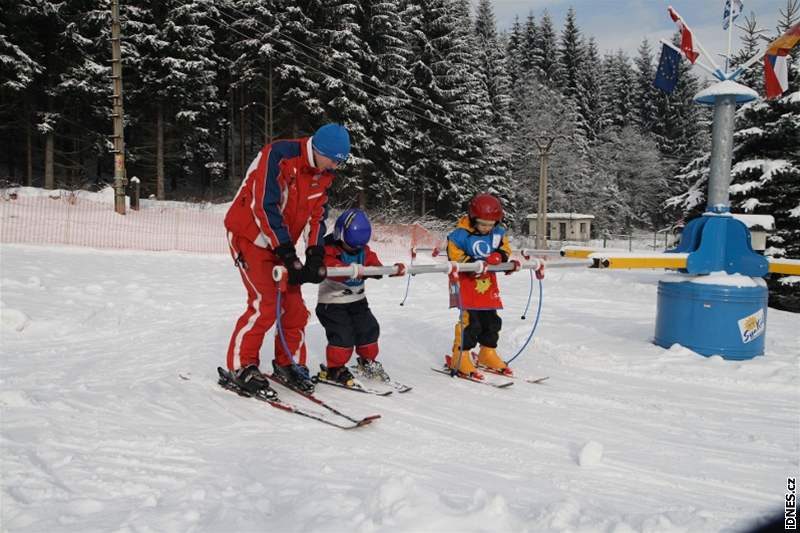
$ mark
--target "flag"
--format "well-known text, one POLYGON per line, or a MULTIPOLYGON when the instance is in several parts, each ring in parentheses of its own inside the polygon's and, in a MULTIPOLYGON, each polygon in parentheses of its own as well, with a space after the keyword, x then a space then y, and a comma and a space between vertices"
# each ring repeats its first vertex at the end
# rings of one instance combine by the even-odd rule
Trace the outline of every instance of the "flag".
POLYGON ((678 80, 679 68, 679 64, 681 60, 681 56, 676 50, 663 43, 661 54, 654 84, 658 88, 666 93, 670 93, 674 90, 678 80))
POLYGON ((800 23, 797 23, 786 31, 785 33, 769 44, 766 54, 777 55, 780 50, 786 50, 787 52, 793 48, 800 40, 800 23))
POLYGON ((783 49, 777 54, 765 54, 764 58, 765 86, 767 98, 777 98, 788 89, 788 68, 786 58, 787 50, 783 49))
POLYGON ((729 22, 736 19, 743 10, 743 5, 742 0, 730 0, 726 0, 723 17, 723 29, 726 30, 729 28, 729 22), (733 2, 732 14, 731 11, 731 2, 733 2))
POLYGON ((790 50, 800 42, 800 23, 797 23, 786 31, 785 33, 770 43, 764 57, 764 66, 765 86, 767 98, 775 98, 779 96, 788 89, 788 71, 787 56, 790 50))
POLYGON ((693 38, 692 33, 675 10, 669 5, 668 11, 672 19, 677 25, 681 33, 681 39, 680 48, 690 62, 690 63, 694 64, 699 55, 700 54, 693 49, 693 38))

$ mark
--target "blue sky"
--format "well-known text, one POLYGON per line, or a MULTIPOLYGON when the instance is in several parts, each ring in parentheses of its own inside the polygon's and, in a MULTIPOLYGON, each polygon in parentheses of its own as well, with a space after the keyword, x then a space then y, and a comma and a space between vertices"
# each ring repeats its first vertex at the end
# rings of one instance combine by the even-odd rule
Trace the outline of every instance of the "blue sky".
MULTIPOLYGON (((725 0, 674 0, 670 1, 650 0, 492 0, 498 29, 510 29, 516 14, 523 23, 531 11, 539 19, 544 9, 548 9, 558 32, 562 28, 568 8, 572 6, 576 10, 578 25, 584 33, 595 37, 601 54, 621 48, 633 56, 644 37, 648 38, 654 51, 659 48, 655 44, 662 38, 669 38, 676 29, 666 10, 670 4, 677 10, 710 54, 723 53, 727 50, 727 33, 720 27, 725 0)), ((741 23, 745 14, 753 11, 760 26, 773 32, 777 24, 779 8, 785 8, 786 0, 744 0, 744 13, 736 22, 741 23)), ((734 29, 733 42, 735 51, 738 40, 739 30, 734 29)), ((472 0, 474 6, 478 0, 472 0)))

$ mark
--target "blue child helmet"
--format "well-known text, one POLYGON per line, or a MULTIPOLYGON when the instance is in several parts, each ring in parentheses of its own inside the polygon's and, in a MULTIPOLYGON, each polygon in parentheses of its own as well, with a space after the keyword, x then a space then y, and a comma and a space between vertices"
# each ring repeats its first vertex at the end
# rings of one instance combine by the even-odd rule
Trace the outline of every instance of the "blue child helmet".
POLYGON ((352 208, 343 212, 337 219, 334 226, 333 236, 335 240, 341 241, 353 248, 359 248, 368 243, 371 237, 371 224, 366 214, 361 209, 352 208))
POLYGON ((350 151, 350 139, 348 131, 344 126, 334 123, 330 123, 319 128, 314 134, 312 138, 312 145, 314 149, 322 155, 339 163, 343 162, 349 157, 350 151))

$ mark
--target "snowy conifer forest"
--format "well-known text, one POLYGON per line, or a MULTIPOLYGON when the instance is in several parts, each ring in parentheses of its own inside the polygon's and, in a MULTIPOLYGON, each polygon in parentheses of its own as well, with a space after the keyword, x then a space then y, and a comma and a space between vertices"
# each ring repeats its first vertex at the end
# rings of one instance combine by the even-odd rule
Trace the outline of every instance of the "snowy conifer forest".
MULTIPOLYGON (((696 215, 704 206, 711 124, 709 110, 692 102, 692 96, 708 83, 684 60, 676 90, 667 96, 653 86, 660 45, 643 39, 634 58, 623 51, 601 52, 594 38, 578 27, 576 10, 555 21, 546 9, 521 13, 510 29, 498 29, 490 0, 480 0, 475 8, 466 0, 329 1, 223 0, 128 0, 121 2, 123 76, 127 175, 140 177, 144 194, 161 199, 230 200, 254 154, 269 139, 304 136, 326 121, 347 123, 353 139, 353 155, 335 183, 331 199, 337 207, 360 205, 384 219, 397 220, 429 215, 447 219, 461 211, 467 198, 479 191, 489 191, 504 199, 511 225, 518 230, 536 202, 538 171, 537 137, 559 134, 550 163, 549 206, 553 210, 595 214, 596 234, 667 228, 679 219, 696 215)), ((110 13, 108 0, 0 0, 0 177, 11 183, 44 187, 91 188, 111 180, 114 171, 111 150, 110 13)), ((770 256, 800 257, 800 67, 796 52, 790 62, 789 91, 776 100, 759 100, 738 109, 732 192, 733 211, 774 215, 777 229, 767 246, 770 256)), ((741 17, 736 62, 741 64, 760 49, 759 23, 752 14, 741 17)), ((771 40, 800 19, 799 0, 782 0, 775 5, 779 25, 760 33, 771 40)), ((743 82, 764 95, 761 68, 750 68, 743 82)))

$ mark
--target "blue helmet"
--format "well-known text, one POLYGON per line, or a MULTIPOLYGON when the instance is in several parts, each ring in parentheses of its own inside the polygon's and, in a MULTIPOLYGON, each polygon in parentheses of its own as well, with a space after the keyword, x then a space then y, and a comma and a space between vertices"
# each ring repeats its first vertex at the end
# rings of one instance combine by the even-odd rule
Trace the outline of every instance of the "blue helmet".
POLYGON ((348 131, 344 126, 334 123, 329 123, 319 128, 314 134, 312 138, 312 145, 315 150, 324 156, 339 163, 344 162, 349 157, 350 151, 350 139, 348 131))
POLYGON ((333 236, 335 240, 342 241, 352 248, 359 248, 368 243, 371 237, 371 224, 366 214, 361 209, 352 208, 343 212, 337 219, 334 226, 333 236))

